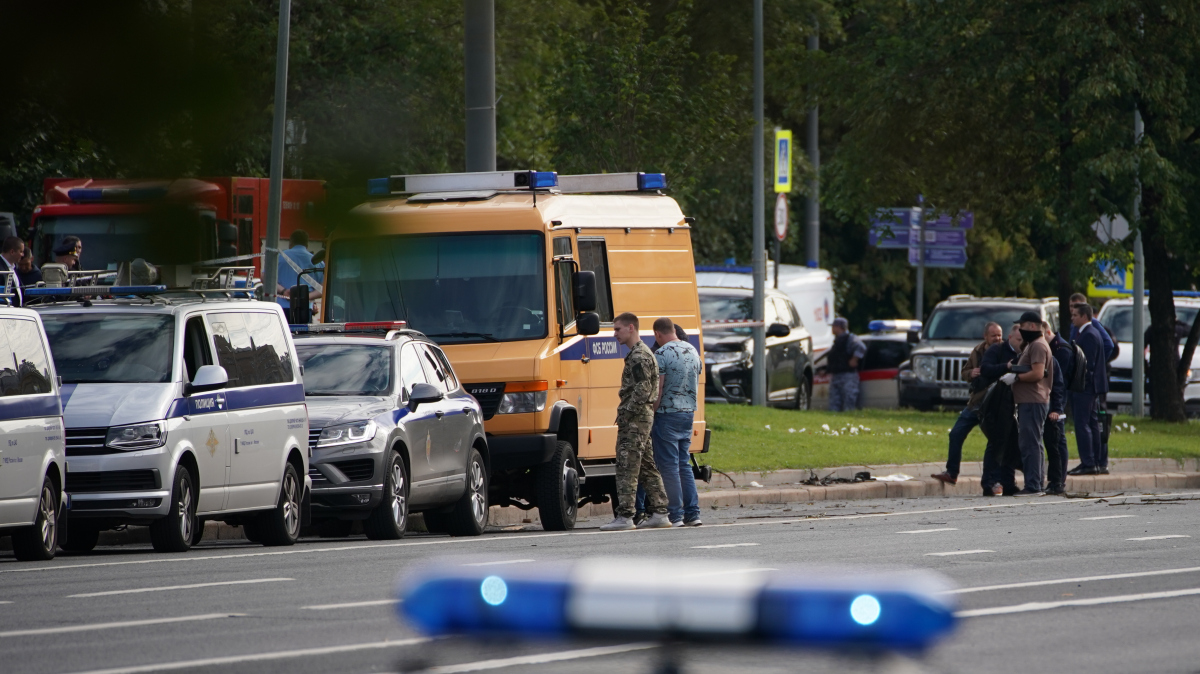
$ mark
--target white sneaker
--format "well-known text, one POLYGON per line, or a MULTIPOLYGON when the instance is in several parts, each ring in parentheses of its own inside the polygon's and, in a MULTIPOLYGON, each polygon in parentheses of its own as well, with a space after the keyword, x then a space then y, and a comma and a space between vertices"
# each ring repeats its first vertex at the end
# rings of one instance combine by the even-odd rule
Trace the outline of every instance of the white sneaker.
POLYGON ((600 527, 600 531, 619 531, 632 530, 637 528, 633 523, 631 518, 622 517, 618 516, 611 522, 600 527))
POLYGON ((680 521, 675 521, 671 523, 672 528, 678 527, 682 527, 685 525, 684 524, 681 519, 680 521))
POLYGON ((664 528, 671 528, 672 526, 667 515, 663 513, 656 513, 636 527, 639 529, 664 528))

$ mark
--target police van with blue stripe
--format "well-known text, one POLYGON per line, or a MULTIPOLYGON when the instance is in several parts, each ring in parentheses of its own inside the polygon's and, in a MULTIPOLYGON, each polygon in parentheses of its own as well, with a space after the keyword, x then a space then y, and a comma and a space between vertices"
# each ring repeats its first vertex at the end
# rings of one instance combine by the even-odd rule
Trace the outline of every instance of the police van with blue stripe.
POLYGON ((255 286, 252 268, 224 269, 184 290, 169 290, 164 286, 101 286, 28 289, 25 298, 41 316, 62 386, 68 472, 65 488, 69 495, 68 527, 60 546, 75 553, 94 548, 100 531, 123 525, 147 525, 156 551, 186 551, 201 539, 205 519, 243 526, 248 539, 268 545, 291 545, 297 540, 309 507, 308 421, 299 361, 279 305, 257 301, 244 289, 255 286))

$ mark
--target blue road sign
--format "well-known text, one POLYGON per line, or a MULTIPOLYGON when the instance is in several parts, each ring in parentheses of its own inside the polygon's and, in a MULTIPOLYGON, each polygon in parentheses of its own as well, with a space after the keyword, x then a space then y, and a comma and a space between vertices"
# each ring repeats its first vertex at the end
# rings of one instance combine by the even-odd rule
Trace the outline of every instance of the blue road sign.
POLYGON ((917 239, 916 229, 909 227, 893 227, 889 230, 883 226, 870 230, 870 245, 883 249, 899 249, 908 248, 910 243, 915 243, 917 239))
MULTIPOLYGON (((935 248, 927 246, 925 250, 925 267, 964 268, 967 261, 967 253, 965 248, 935 248)), ((912 266, 919 266, 919 248, 913 247, 909 249, 909 261, 912 266)))
POLYGON ((920 224, 920 208, 895 208, 893 209, 878 209, 871 221, 871 232, 870 243, 878 248, 889 249, 907 248, 911 239, 915 241, 915 236, 909 232, 920 224))
POLYGON ((926 229, 935 228, 939 228, 944 229, 948 228, 957 229, 972 229, 974 224, 974 216, 973 212, 967 211, 962 211, 956 217, 949 214, 927 215, 925 225, 926 229))

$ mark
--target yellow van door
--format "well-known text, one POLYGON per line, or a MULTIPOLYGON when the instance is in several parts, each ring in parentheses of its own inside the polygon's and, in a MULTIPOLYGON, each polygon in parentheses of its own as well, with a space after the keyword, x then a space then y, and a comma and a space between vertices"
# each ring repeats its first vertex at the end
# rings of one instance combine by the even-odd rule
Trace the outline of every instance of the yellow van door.
MULTIPOLYGON (((579 439, 579 454, 584 454, 588 446, 588 411, 591 403, 588 399, 590 366, 584 337, 576 335, 567 337, 554 351, 552 358, 559 360, 556 380, 549 382, 552 398, 561 399, 575 408, 578 415, 579 439)), ((555 260, 553 271, 553 288, 557 318, 551 327, 563 335, 574 334, 574 317, 576 313, 573 300, 572 275, 575 269, 573 261, 579 259, 575 256, 574 243, 571 236, 555 236, 552 243, 555 260), (570 255, 572 260, 562 259, 570 255)))

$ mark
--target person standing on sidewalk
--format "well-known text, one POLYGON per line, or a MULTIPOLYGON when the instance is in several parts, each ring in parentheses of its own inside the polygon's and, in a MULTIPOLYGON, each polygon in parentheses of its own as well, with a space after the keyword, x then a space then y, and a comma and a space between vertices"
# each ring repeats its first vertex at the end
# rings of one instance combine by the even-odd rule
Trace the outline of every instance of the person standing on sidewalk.
MULTIPOLYGON (((984 496, 1009 495, 1017 493, 1014 471, 1005 460, 1011 437, 1008 427, 1012 425, 1011 404, 1004 411, 1006 419, 1005 427, 1000 432, 989 435, 984 455, 981 482, 984 496)), ((979 378, 986 395, 986 389, 1007 373, 1011 363, 1015 362, 1020 355, 1021 337, 1018 325, 1013 324, 1007 339, 988 348, 981 362, 979 378)))
POLYGON ((1001 381, 1012 386, 1013 397, 1017 408, 1018 438, 1025 484, 1018 496, 1040 495, 1044 493, 1042 468, 1044 427, 1049 411, 1053 377, 1054 359, 1042 332, 1042 319, 1039 313, 1028 311, 1021 315, 1019 325, 1023 346, 1017 365, 1010 367, 1011 372, 1001 377, 1001 381))
POLYGON ((1080 464, 1067 473, 1073 475, 1086 475, 1103 474, 1101 460, 1101 438, 1097 404, 1099 396, 1108 391, 1108 379, 1105 372, 1102 330, 1095 327, 1092 322, 1092 307, 1085 303, 1076 303, 1071 308, 1071 320, 1077 331, 1076 345, 1081 349, 1087 361, 1086 385, 1083 391, 1070 395, 1080 464))
POLYGON ((620 401, 615 422, 618 427, 616 454, 617 513, 613 521, 599 528, 603 531, 615 531, 639 528, 669 528, 671 524, 667 516, 668 503, 662 478, 654 462, 650 436, 654 419, 653 405, 658 398, 659 373, 655 357, 640 338, 638 316, 625 311, 614 319, 614 336, 619 343, 631 350, 626 356, 619 392, 620 401), (639 481, 646 493, 647 509, 653 515, 638 526, 633 523, 636 494, 639 481))
POLYGON ((856 409, 860 382, 858 370, 860 362, 866 353, 866 346, 857 336, 850 332, 846 318, 836 318, 831 326, 835 339, 826 356, 827 369, 831 376, 829 392, 829 409, 832 413, 856 409))
POLYGON ((1066 393, 1065 377, 1073 357, 1073 349, 1058 335, 1054 333, 1048 322, 1043 321, 1042 328, 1054 358, 1054 373, 1050 401, 1050 408, 1044 429, 1043 438, 1048 460, 1047 478, 1048 482, 1046 493, 1057 495, 1065 493, 1065 482, 1067 471, 1068 453, 1065 435, 1066 403, 1066 393))
POLYGON ((973 381, 981 376, 980 366, 985 353, 990 347, 1003 341, 1003 332, 999 323, 989 322, 985 325, 983 341, 972 350, 965 365, 962 369, 962 379, 971 385, 971 394, 966 406, 959 416, 949 434, 949 453, 945 471, 931 476, 944 483, 952 485, 956 483, 960 468, 963 443, 969 434, 979 423, 978 410, 986 393, 987 385, 990 381, 975 385, 973 381))
POLYGON ((653 326, 657 347, 655 356, 659 370, 659 394, 654 406, 655 414, 652 433, 652 440, 655 462, 662 476, 668 500, 668 516, 673 526, 701 526, 698 496, 689 455, 695 412, 697 408, 699 375, 703 368, 698 352, 691 344, 677 338, 676 327, 672 320, 664 317, 656 320, 653 326))

